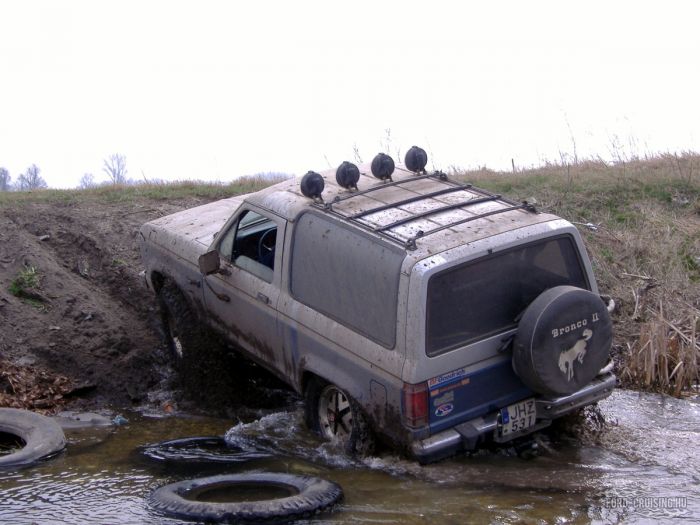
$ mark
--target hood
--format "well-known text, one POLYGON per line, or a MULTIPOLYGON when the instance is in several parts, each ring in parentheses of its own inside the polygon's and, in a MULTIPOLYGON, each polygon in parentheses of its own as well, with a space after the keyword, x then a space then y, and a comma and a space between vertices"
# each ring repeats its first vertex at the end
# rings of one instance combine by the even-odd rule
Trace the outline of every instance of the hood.
POLYGON ((244 196, 238 196, 217 201, 162 217, 144 224, 141 229, 141 234, 145 242, 159 245, 188 259, 188 252, 198 255, 204 252, 211 244, 215 236, 243 201, 244 196))

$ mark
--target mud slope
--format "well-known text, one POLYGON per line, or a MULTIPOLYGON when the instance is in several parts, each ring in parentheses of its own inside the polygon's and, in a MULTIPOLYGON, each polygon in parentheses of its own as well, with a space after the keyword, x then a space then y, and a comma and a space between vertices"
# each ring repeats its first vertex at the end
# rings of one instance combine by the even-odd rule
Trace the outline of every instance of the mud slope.
MULTIPOLYGON (((176 202, 152 201, 136 198, 126 202, 107 202, 96 197, 62 202, 23 202, 3 204, 0 210, 0 359, 9 364, 40 369, 67 376, 74 386, 88 386, 75 393, 91 402, 120 405, 142 402, 145 393, 161 379, 154 366, 162 355, 152 293, 145 288, 139 275, 138 229, 143 222, 203 202, 193 198, 176 202), (10 292, 14 280, 31 269, 35 269, 36 285, 25 288, 19 298, 10 292)), ((11 381, 0 378, 0 389, 11 395, 15 389, 11 381)))

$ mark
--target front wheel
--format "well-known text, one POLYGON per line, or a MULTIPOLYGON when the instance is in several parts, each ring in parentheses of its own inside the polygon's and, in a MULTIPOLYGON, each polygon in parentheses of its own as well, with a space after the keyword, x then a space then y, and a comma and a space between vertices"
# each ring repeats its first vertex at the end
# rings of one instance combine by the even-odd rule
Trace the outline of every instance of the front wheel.
POLYGON ((342 446, 346 453, 352 456, 358 455, 363 456, 370 454, 374 447, 374 440, 368 423, 361 409, 355 400, 348 396, 343 390, 336 386, 318 379, 312 379, 307 388, 305 399, 306 421, 309 428, 323 437, 342 446))
MULTIPOLYGON (((190 398, 205 402, 205 399, 214 398, 215 380, 212 375, 215 371, 226 370, 226 358, 221 344, 203 324, 181 290, 172 282, 167 280, 159 290, 158 297, 166 343, 180 384, 190 398), (202 387, 209 384, 207 390, 202 387)), ((221 389, 225 386, 226 380, 219 380, 221 389)))
POLYGON ((174 361, 175 368, 179 371, 187 368, 186 361, 191 360, 203 345, 205 337, 204 332, 194 311, 190 306, 183 293, 177 286, 170 281, 166 281, 158 292, 158 299, 163 325, 166 344, 174 361))

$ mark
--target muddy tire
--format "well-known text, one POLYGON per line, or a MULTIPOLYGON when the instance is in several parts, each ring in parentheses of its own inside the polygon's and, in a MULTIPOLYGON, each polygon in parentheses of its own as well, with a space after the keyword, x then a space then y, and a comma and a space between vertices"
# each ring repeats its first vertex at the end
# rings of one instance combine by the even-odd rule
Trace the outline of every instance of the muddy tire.
POLYGON ((534 391, 549 396, 567 395, 576 392, 591 382, 608 361, 612 340, 612 322, 607 307, 600 297, 586 290, 570 286, 558 286, 545 291, 529 305, 520 321, 513 345, 513 368, 525 385, 534 391))
POLYGON ((277 473, 253 473, 213 476, 183 481, 166 485, 157 489, 151 494, 149 501, 152 507, 162 513, 183 519, 210 522, 226 522, 239 524, 254 523, 285 523, 300 519, 307 519, 318 513, 329 510, 343 498, 342 488, 334 483, 318 478, 277 473), (261 494, 268 495, 268 499, 259 499, 261 494), (250 500, 243 500, 245 496, 251 496, 250 500))
POLYGON ((369 423, 358 403, 337 386, 319 379, 312 379, 308 384, 305 395, 305 415, 307 427, 327 440, 338 442, 349 456, 367 456, 374 451, 375 441, 369 423))
POLYGON ((202 387, 208 383, 207 376, 213 370, 220 370, 221 366, 223 351, 221 343, 201 321, 181 290, 172 281, 166 280, 158 293, 158 298, 165 337, 165 342, 171 356, 173 365, 177 373, 182 386, 189 396, 198 399, 204 394, 202 387))
POLYGON ((175 362, 176 367, 180 367, 186 355, 195 352, 193 346, 198 346, 197 334, 201 331, 199 320, 180 289, 170 281, 166 280, 158 293, 158 299, 166 344, 171 355, 175 362))
POLYGON ((0 469, 25 467, 58 454, 65 448, 65 439, 63 431, 57 422, 45 416, 24 410, 9 408, 0 408, 0 433, 2 444, 8 444, 12 451, 0 455, 0 469))

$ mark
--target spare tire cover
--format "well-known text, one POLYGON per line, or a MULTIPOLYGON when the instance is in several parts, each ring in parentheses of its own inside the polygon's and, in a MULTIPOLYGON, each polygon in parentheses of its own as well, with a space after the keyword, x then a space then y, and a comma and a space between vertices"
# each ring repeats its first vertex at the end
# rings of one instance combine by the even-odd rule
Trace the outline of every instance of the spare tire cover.
POLYGON ((519 324, 513 346, 513 368, 525 384, 534 391, 545 395, 556 396, 571 394, 579 390, 590 382, 607 362, 612 342, 612 322, 606 306, 600 297, 589 291, 571 286, 559 286, 547 290, 537 297, 526 309, 519 324))

